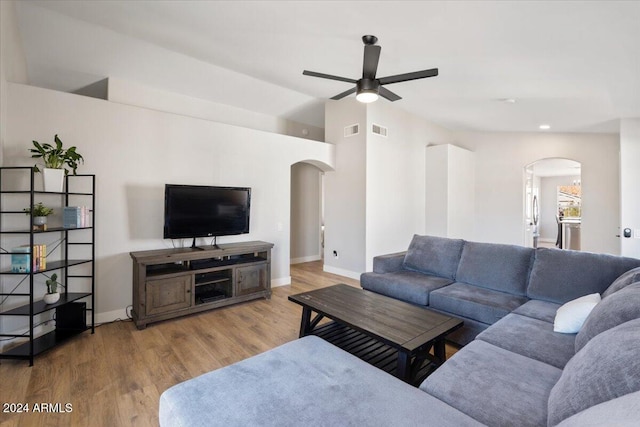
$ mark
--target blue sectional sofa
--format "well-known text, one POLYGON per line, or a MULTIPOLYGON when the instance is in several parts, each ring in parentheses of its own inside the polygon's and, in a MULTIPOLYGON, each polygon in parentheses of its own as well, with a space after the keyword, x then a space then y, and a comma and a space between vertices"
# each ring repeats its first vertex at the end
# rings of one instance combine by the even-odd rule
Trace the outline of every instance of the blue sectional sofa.
POLYGON ((361 285, 364 289, 457 316, 464 320, 464 326, 449 336, 449 340, 461 345, 469 343, 482 331, 512 312, 523 314, 539 310, 555 311, 562 304, 581 296, 597 292, 601 293, 621 274, 640 265, 640 260, 603 254, 542 248, 536 249, 512 245, 470 242, 459 239, 415 235, 407 251, 374 258, 373 272, 361 274, 361 285))
POLYGON ((640 418, 640 260, 606 255, 470 242, 416 235, 406 253, 376 257, 373 272, 362 275, 363 288, 465 318, 466 330, 454 337, 463 347, 416 389, 314 336, 304 337, 256 356, 174 386, 163 393, 160 400, 160 425, 165 426, 255 425, 388 426, 476 426, 637 426, 640 418), (553 332, 558 309, 572 304, 571 300, 596 292, 602 299, 593 309, 577 334, 553 332))

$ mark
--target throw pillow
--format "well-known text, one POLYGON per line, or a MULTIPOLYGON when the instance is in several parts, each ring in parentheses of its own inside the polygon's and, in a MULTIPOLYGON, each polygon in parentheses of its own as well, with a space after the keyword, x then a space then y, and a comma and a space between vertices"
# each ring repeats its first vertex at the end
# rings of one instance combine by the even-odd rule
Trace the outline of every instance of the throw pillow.
POLYGON ((604 298, 590 313, 576 337, 575 344, 575 351, 578 352, 594 337, 602 332, 628 321, 640 318, 640 282, 637 282, 611 295, 604 298))
POLYGON ((557 310, 554 322, 554 331, 562 333, 577 333, 581 328, 590 313, 593 309, 601 300, 600 294, 596 293, 575 299, 564 304, 557 310))
POLYGON ((636 319, 615 327, 598 335, 588 342, 582 350, 574 355, 565 366, 560 378, 550 392, 548 403, 548 426, 554 426, 570 416, 600 403, 635 392, 640 390, 640 326, 640 319, 636 319))
POLYGON ((626 272, 620 275, 602 294, 602 299, 620 290, 633 283, 640 281, 640 267, 637 267, 626 272))

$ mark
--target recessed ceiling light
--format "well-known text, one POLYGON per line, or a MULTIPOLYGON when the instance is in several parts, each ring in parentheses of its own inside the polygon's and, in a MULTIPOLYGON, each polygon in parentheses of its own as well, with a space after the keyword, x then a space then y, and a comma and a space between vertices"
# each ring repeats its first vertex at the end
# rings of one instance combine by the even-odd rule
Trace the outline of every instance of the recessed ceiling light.
POLYGON ((541 124, 540 126, 539 124, 539 129, 543 130, 547 130, 550 129, 551 126, 548 124, 541 124))
POLYGON ((513 104, 517 102, 518 101, 514 98, 502 98, 504 99, 500 99, 500 101, 507 103, 513 104))

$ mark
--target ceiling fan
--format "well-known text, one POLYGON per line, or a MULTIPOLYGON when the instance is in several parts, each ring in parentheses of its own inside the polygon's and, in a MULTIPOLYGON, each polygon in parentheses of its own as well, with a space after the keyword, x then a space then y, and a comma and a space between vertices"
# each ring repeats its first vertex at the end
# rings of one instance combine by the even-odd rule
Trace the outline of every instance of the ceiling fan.
POLYGON ((437 76, 439 72, 437 68, 385 77, 381 78, 376 78, 376 74, 381 50, 381 46, 376 45, 378 38, 372 35, 364 35, 362 38, 364 45, 364 50, 363 71, 362 78, 357 80, 353 79, 305 70, 303 71, 303 75, 341 81, 354 84, 356 86, 331 98, 334 100, 339 100, 355 92, 357 100, 366 103, 373 102, 378 99, 378 95, 390 101, 396 101, 402 98, 393 92, 383 87, 384 85, 437 76))

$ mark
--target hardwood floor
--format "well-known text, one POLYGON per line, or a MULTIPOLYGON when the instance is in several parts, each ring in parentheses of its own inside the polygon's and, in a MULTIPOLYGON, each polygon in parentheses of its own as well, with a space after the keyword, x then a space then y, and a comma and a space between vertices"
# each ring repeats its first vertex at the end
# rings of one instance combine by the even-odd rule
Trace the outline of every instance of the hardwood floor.
MULTIPOLYGON (((103 325, 97 328, 95 334, 86 333, 36 358, 34 366, 30 368, 25 361, 2 360, 0 364, 0 404, 29 404, 29 413, 7 413, 0 411, 0 427, 19 426, 158 426, 158 405, 160 394, 172 385, 265 351, 298 337, 301 307, 287 300, 288 295, 340 283, 359 287, 359 281, 323 272, 320 261, 291 266, 292 285, 273 288, 271 300, 258 300, 152 325, 143 330, 137 330, 131 321, 121 321, 103 325), (34 404, 58 404, 66 413, 34 412, 34 404)), ((455 350, 447 347, 448 355, 455 350)))

